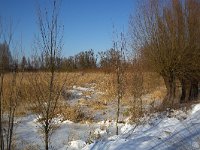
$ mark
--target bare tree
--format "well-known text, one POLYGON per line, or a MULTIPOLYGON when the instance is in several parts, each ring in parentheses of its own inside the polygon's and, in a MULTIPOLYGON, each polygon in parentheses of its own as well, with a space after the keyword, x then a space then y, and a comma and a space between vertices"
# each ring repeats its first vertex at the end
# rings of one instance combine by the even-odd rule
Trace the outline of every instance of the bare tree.
MULTIPOLYGON (((200 34, 200 2, 197 0, 186 0, 185 2, 185 6, 181 6, 181 4, 174 2, 177 7, 179 7, 178 6, 182 8, 182 20, 184 20, 180 23, 179 32, 179 38, 178 38, 182 43, 177 46, 180 50, 181 48, 183 52, 180 63, 181 64, 178 70, 179 72, 178 76, 182 85, 182 90, 181 101, 184 102, 188 100, 198 99, 198 85, 200 77, 200 66, 199 62, 200 58, 200 42, 199 38, 200 34)), ((179 11, 178 10, 177 15, 179 11)))
POLYGON ((56 116, 56 110, 63 86, 64 84, 62 86, 58 85, 56 78, 57 74, 56 73, 56 59, 59 58, 62 47, 62 39, 61 28, 63 27, 58 24, 58 18, 60 7, 60 2, 55 0, 53 0, 49 2, 51 2, 51 6, 52 10, 47 10, 43 13, 39 6, 37 17, 38 17, 38 21, 40 36, 37 40, 37 43, 39 47, 40 48, 45 60, 45 64, 49 72, 45 73, 45 76, 43 73, 44 78, 41 78, 41 74, 39 73, 35 76, 35 80, 33 82, 33 86, 35 93, 35 100, 32 105, 33 105, 36 110, 36 114, 41 125, 41 128, 44 134, 45 148, 47 150, 49 149, 50 143, 50 136, 53 132, 55 129, 55 124, 53 120, 56 116))
MULTIPOLYGON (((4 149, 4 144, 3 131, 2 128, 3 130, 2 125, 2 108, 3 94, 3 87, 4 73, 3 66, 2 65, 4 64, 1 64, 0 77, 1 78, 0 83, 0 145, 1 149, 4 149)), ((3 29, 2 25, 2 21, 0 19, 0 39, 2 37, 2 33, 3 29)))
POLYGON ((120 34, 120 39, 119 41, 115 40, 113 40, 113 47, 112 56, 113 60, 112 64, 114 69, 113 75, 114 75, 115 95, 116 93, 117 103, 116 120, 116 135, 120 134, 119 133, 118 126, 120 114, 120 107, 121 103, 125 90, 125 84, 124 86, 125 80, 125 67, 126 69, 125 62, 125 57, 126 43, 125 38, 123 33, 120 34))
POLYGON ((147 65, 154 71, 158 73, 163 77, 167 91, 166 100, 165 102, 169 102, 174 105, 174 100, 177 99, 176 88, 176 81, 183 77, 184 78, 198 78, 198 75, 194 75, 194 72, 199 75, 198 65, 195 65, 196 60, 198 60, 199 52, 198 44, 199 28, 199 11, 199 2, 195 0, 188 0, 183 1, 177 0, 165 1, 155 0, 151 1, 144 1, 144 4, 140 10, 141 10, 136 19, 135 20, 133 16, 130 20, 130 30, 132 37, 132 44, 137 47, 133 47, 138 49, 147 65), (194 38, 193 42, 190 41, 194 38))
POLYGON ((11 56, 10 48, 12 47, 13 51, 17 52, 17 46, 12 46, 13 44, 13 31, 12 22, 9 22, 9 24, 5 26, 2 38, 1 40, 3 40, 3 44, 0 44, 0 80, 1 78, 0 87, 0 132, 1 138, 0 136, 1 142, 1 149, 8 149, 8 150, 12 149, 13 143, 14 127, 14 123, 16 112, 17 107, 20 101, 22 76, 18 76, 18 67, 17 56, 15 56, 15 58, 11 56))

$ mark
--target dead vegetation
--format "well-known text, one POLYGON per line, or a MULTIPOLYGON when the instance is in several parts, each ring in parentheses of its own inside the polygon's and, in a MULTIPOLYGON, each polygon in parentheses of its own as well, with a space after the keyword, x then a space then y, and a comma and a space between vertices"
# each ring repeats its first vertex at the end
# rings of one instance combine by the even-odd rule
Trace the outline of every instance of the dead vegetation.
MULTIPOLYGON (((85 73, 83 76, 81 72, 74 73, 58 73, 56 80, 57 84, 61 86, 66 79, 68 86, 63 87, 63 91, 67 91, 67 96, 62 94, 58 101, 58 106, 54 113, 60 115, 64 118, 61 120, 70 120, 74 122, 83 122, 87 121, 91 122, 93 119, 93 115, 96 113, 103 111, 103 112, 111 108, 110 106, 116 105, 115 97, 113 94, 115 89, 114 88, 112 74, 106 74, 102 72, 94 73, 85 73), (83 98, 79 97, 76 105, 69 105, 68 102, 69 99, 73 100, 73 92, 68 92, 68 91, 73 89, 74 84, 76 87, 91 88, 91 86, 93 90, 86 91, 82 91, 82 97, 83 98), (88 111, 84 112, 86 107, 88 111), (89 111, 91 113, 85 113, 89 111)), ((21 84, 21 101, 19 106, 16 112, 16 116, 22 116, 31 113, 38 113, 38 108, 36 105, 32 105, 37 97, 36 97, 37 86, 32 85, 37 77, 37 81, 41 81, 39 86, 42 87, 42 91, 47 94, 46 88, 47 84, 45 81, 47 77, 48 72, 38 72, 36 73, 23 73, 23 80, 21 84), (36 90, 33 89, 36 88, 36 90)), ((142 103, 154 106, 156 106, 156 102, 160 103, 165 95, 166 88, 163 85, 163 81, 157 74, 151 73, 144 73, 144 84, 145 90, 142 96, 142 103)), ((126 74, 126 87, 124 96, 121 102, 121 106, 124 108, 122 113, 124 117, 132 116, 132 120, 135 121, 144 114, 138 110, 141 106, 140 100, 133 103, 132 94, 133 86, 137 86, 131 82, 132 77, 130 73, 126 74), (133 107, 138 108, 133 110, 133 107)), ((6 74, 6 79, 9 80, 11 76, 8 74, 6 74)))
MULTIPOLYGON (((98 109, 104 109, 109 102, 112 102, 115 97, 113 94, 114 92, 114 88, 113 83, 112 74, 108 74, 97 72, 99 73, 85 73, 83 76, 82 74, 77 72, 78 73, 56 73, 60 75, 56 79, 59 85, 63 85, 62 84, 66 79, 68 87, 62 87, 66 90, 69 90, 73 88, 73 84, 80 87, 84 87, 90 84, 94 85, 95 91, 95 92, 99 93, 98 97, 96 98, 97 100, 92 99, 90 101, 82 99, 81 98, 79 102, 89 107, 93 107, 95 110, 98 109)), ((48 73, 44 72, 38 72, 36 73, 23 73, 23 78, 21 85, 21 102, 19 108, 21 108, 17 110, 17 114, 23 114, 27 113, 27 110, 31 110, 29 106, 29 104, 33 102, 35 99, 36 92, 33 88, 33 83, 30 81, 34 81, 36 77, 40 82, 44 88, 43 92, 45 93, 44 89, 48 90, 45 87, 46 83, 45 80, 47 76, 48 73)), ((166 88, 163 86, 163 82, 161 78, 156 74, 152 73, 145 73, 144 78, 144 84, 145 94, 149 94, 151 98, 147 100, 147 101, 151 102, 155 100, 160 100, 164 97, 166 88)), ((126 91, 124 97, 122 101, 122 105, 126 105, 127 106, 131 104, 130 98, 131 94, 132 86, 133 86, 130 81, 131 79, 130 74, 128 74, 126 80, 126 91)), ((69 92, 68 95, 64 95, 60 98, 60 102, 62 102, 58 105, 63 105, 62 101, 63 102, 65 98, 69 98, 71 95, 69 92)), ((84 90, 83 95, 87 96, 91 96, 94 92, 89 91, 85 91, 84 90)), ((11 78, 10 74, 6 74, 5 78, 8 82, 11 78)), ((6 82, 5 81, 4 88, 5 88, 9 90, 10 89, 5 87, 10 83, 6 82)), ((22 74, 19 74, 19 76, 22 76, 22 74)))

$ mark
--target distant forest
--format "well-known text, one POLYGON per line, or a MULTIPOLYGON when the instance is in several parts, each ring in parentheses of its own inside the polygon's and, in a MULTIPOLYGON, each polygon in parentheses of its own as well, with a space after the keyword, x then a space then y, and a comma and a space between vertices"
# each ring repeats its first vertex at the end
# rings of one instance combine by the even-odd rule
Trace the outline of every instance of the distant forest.
MULTIPOLYGON (((107 72, 107 73, 112 72, 113 64, 115 57, 120 54, 120 52, 112 48, 106 51, 102 51, 95 54, 94 50, 88 50, 80 52, 74 56, 64 57, 57 56, 55 62, 55 68, 59 71, 76 71, 91 70, 89 71, 96 70, 101 70, 107 72)), ((42 53, 41 56, 37 56, 29 57, 23 56, 20 61, 20 59, 15 60, 12 56, 9 48, 8 44, 4 43, 0 43, 0 55, 1 59, 4 63, 4 69, 7 71, 11 71, 13 67, 17 67, 19 71, 48 71, 48 63, 50 58, 49 58, 42 53)))

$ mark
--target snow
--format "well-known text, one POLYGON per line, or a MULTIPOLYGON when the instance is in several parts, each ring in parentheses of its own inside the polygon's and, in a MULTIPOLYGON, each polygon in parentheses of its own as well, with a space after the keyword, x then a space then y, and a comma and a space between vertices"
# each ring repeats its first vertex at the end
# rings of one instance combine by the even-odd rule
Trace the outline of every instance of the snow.
POLYGON ((66 98, 66 100, 68 103, 68 104, 72 105, 76 105, 79 101, 84 99, 85 100, 89 100, 93 98, 93 95, 95 95, 95 88, 94 86, 96 85, 92 84, 87 84, 86 87, 82 87, 74 85, 72 88, 73 89, 68 90, 64 90, 65 95, 66 94, 68 93, 69 95, 70 96, 66 98), (89 93, 92 95, 88 95, 84 93, 89 93))
POLYGON ((133 125, 127 124, 125 124, 121 129, 121 133, 123 133, 123 134, 127 133, 133 129, 133 125))
POLYGON ((191 114, 193 114, 197 112, 199 109, 200 111, 200 104, 198 104, 194 106, 191 112, 191 114))
POLYGON ((79 87, 73 86, 73 89, 81 91, 94 91, 94 87, 79 87))
MULTIPOLYGON (((191 111, 193 113, 188 113, 187 119, 183 120, 177 119, 175 114, 170 117, 170 118, 166 115, 156 115, 152 118, 147 123, 136 126, 136 124, 132 124, 127 123, 119 125, 120 129, 120 135, 114 135, 115 127, 115 121, 103 121, 91 124, 87 123, 84 124, 74 123, 68 120, 61 122, 60 119, 57 119, 60 126, 52 136, 51 140, 53 141, 52 144, 55 149, 64 150, 64 149, 77 150, 81 149, 86 150, 108 150, 122 150, 135 149, 139 150, 158 149, 164 150, 165 149, 176 149, 178 148, 183 149, 186 147, 191 147, 196 149, 200 148, 200 104, 196 104, 191 111), (95 135, 100 137, 93 139, 91 144, 86 142, 91 132, 95 135), (76 138, 75 132, 78 136, 76 138), (108 133, 111 132, 112 134, 108 133)), ((42 149, 43 142, 41 134, 34 115, 28 115, 17 120, 18 124, 16 132, 17 138, 17 144, 19 149, 23 149, 25 145, 33 143, 39 145, 42 149)), ((179 110, 179 115, 181 112, 179 110)))
POLYGON ((86 147, 85 149, 100 150, 100 149, 105 150, 107 149, 112 150, 122 150, 133 149, 142 150, 157 149, 161 150, 168 149, 187 149, 185 148, 192 149, 199 149, 200 147, 200 108, 198 103, 192 110, 192 112, 196 112, 188 115, 188 118, 182 121, 177 119, 173 117, 169 118, 168 117, 160 118, 153 118, 151 125, 147 124, 138 126, 133 132, 133 126, 125 124, 121 129, 124 134, 123 134, 109 138, 106 140, 100 140, 86 147))
MULTIPOLYGON (((159 113, 155 113, 150 116, 147 115, 142 118, 140 123, 134 124, 130 123, 129 119, 123 119, 126 123, 119 123, 119 135, 115 135, 116 129, 116 124, 114 119, 108 116, 101 121, 90 123, 87 122, 83 123, 75 123, 69 120, 63 120, 62 116, 59 115, 52 121, 59 126, 58 127, 51 137, 51 149, 66 150, 66 149, 73 150, 130 150, 134 149, 141 150, 158 150, 193 149, 200 149, 200 104, 196 104, 188 111, 176 110, 168 112, 159 113)), ((16 129, 15 134, 17 149, 25 149, 29 145, 36 147, 36 149, 44 149, 44 144, 40 128, 37 121, 37 117, 31 113, 26 116, 22 117, 18 117, 16 121, 17 126, 16 129)), ((74 86, 70 92, 76 96, 73 100, 75 101, 83 96, 83 93, 87 91, 95 93, 95 88, 88 85, 87 87, 80 87, 74 86)))
POLYGON ((78 141, 71 141, 69 145, 69 149, 74 150, 78 150, 84 148, 86 144, 85 142, 81 140, 76 140, 78 141))

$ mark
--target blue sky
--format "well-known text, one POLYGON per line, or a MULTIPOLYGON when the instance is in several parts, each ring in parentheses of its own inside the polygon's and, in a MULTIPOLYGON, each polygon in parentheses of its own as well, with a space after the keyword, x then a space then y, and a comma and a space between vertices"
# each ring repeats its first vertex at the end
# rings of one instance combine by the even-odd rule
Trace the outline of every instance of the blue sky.
MULTIPOLYGON (((106 50, 112 47, 113 25, 120 33, 123 29, 126 33, 128 27, 128 23, 129 15, 135 10, 135 6, 136 0, 62 0, 62 3, 60 15, 60 21, 64 26, 64 40, 63 38, 64 47, 62 52, 63 56, 68 56, 73 55, 81 51, 86 50, 92 49, 96 51, 106 50)), ((26 56, 27 55, 30 57, 34 39, 34 35, 38 33, 36 13, 36 4, 37 0, 1 0, 0 11, 0 16, 4 18, 10 18, 13 20, 15 28, 15 38, 19 40, 22 36, 22 42, 26 56)), ((37 1, 48 5, 49 0, 39 0, 37 1)))

